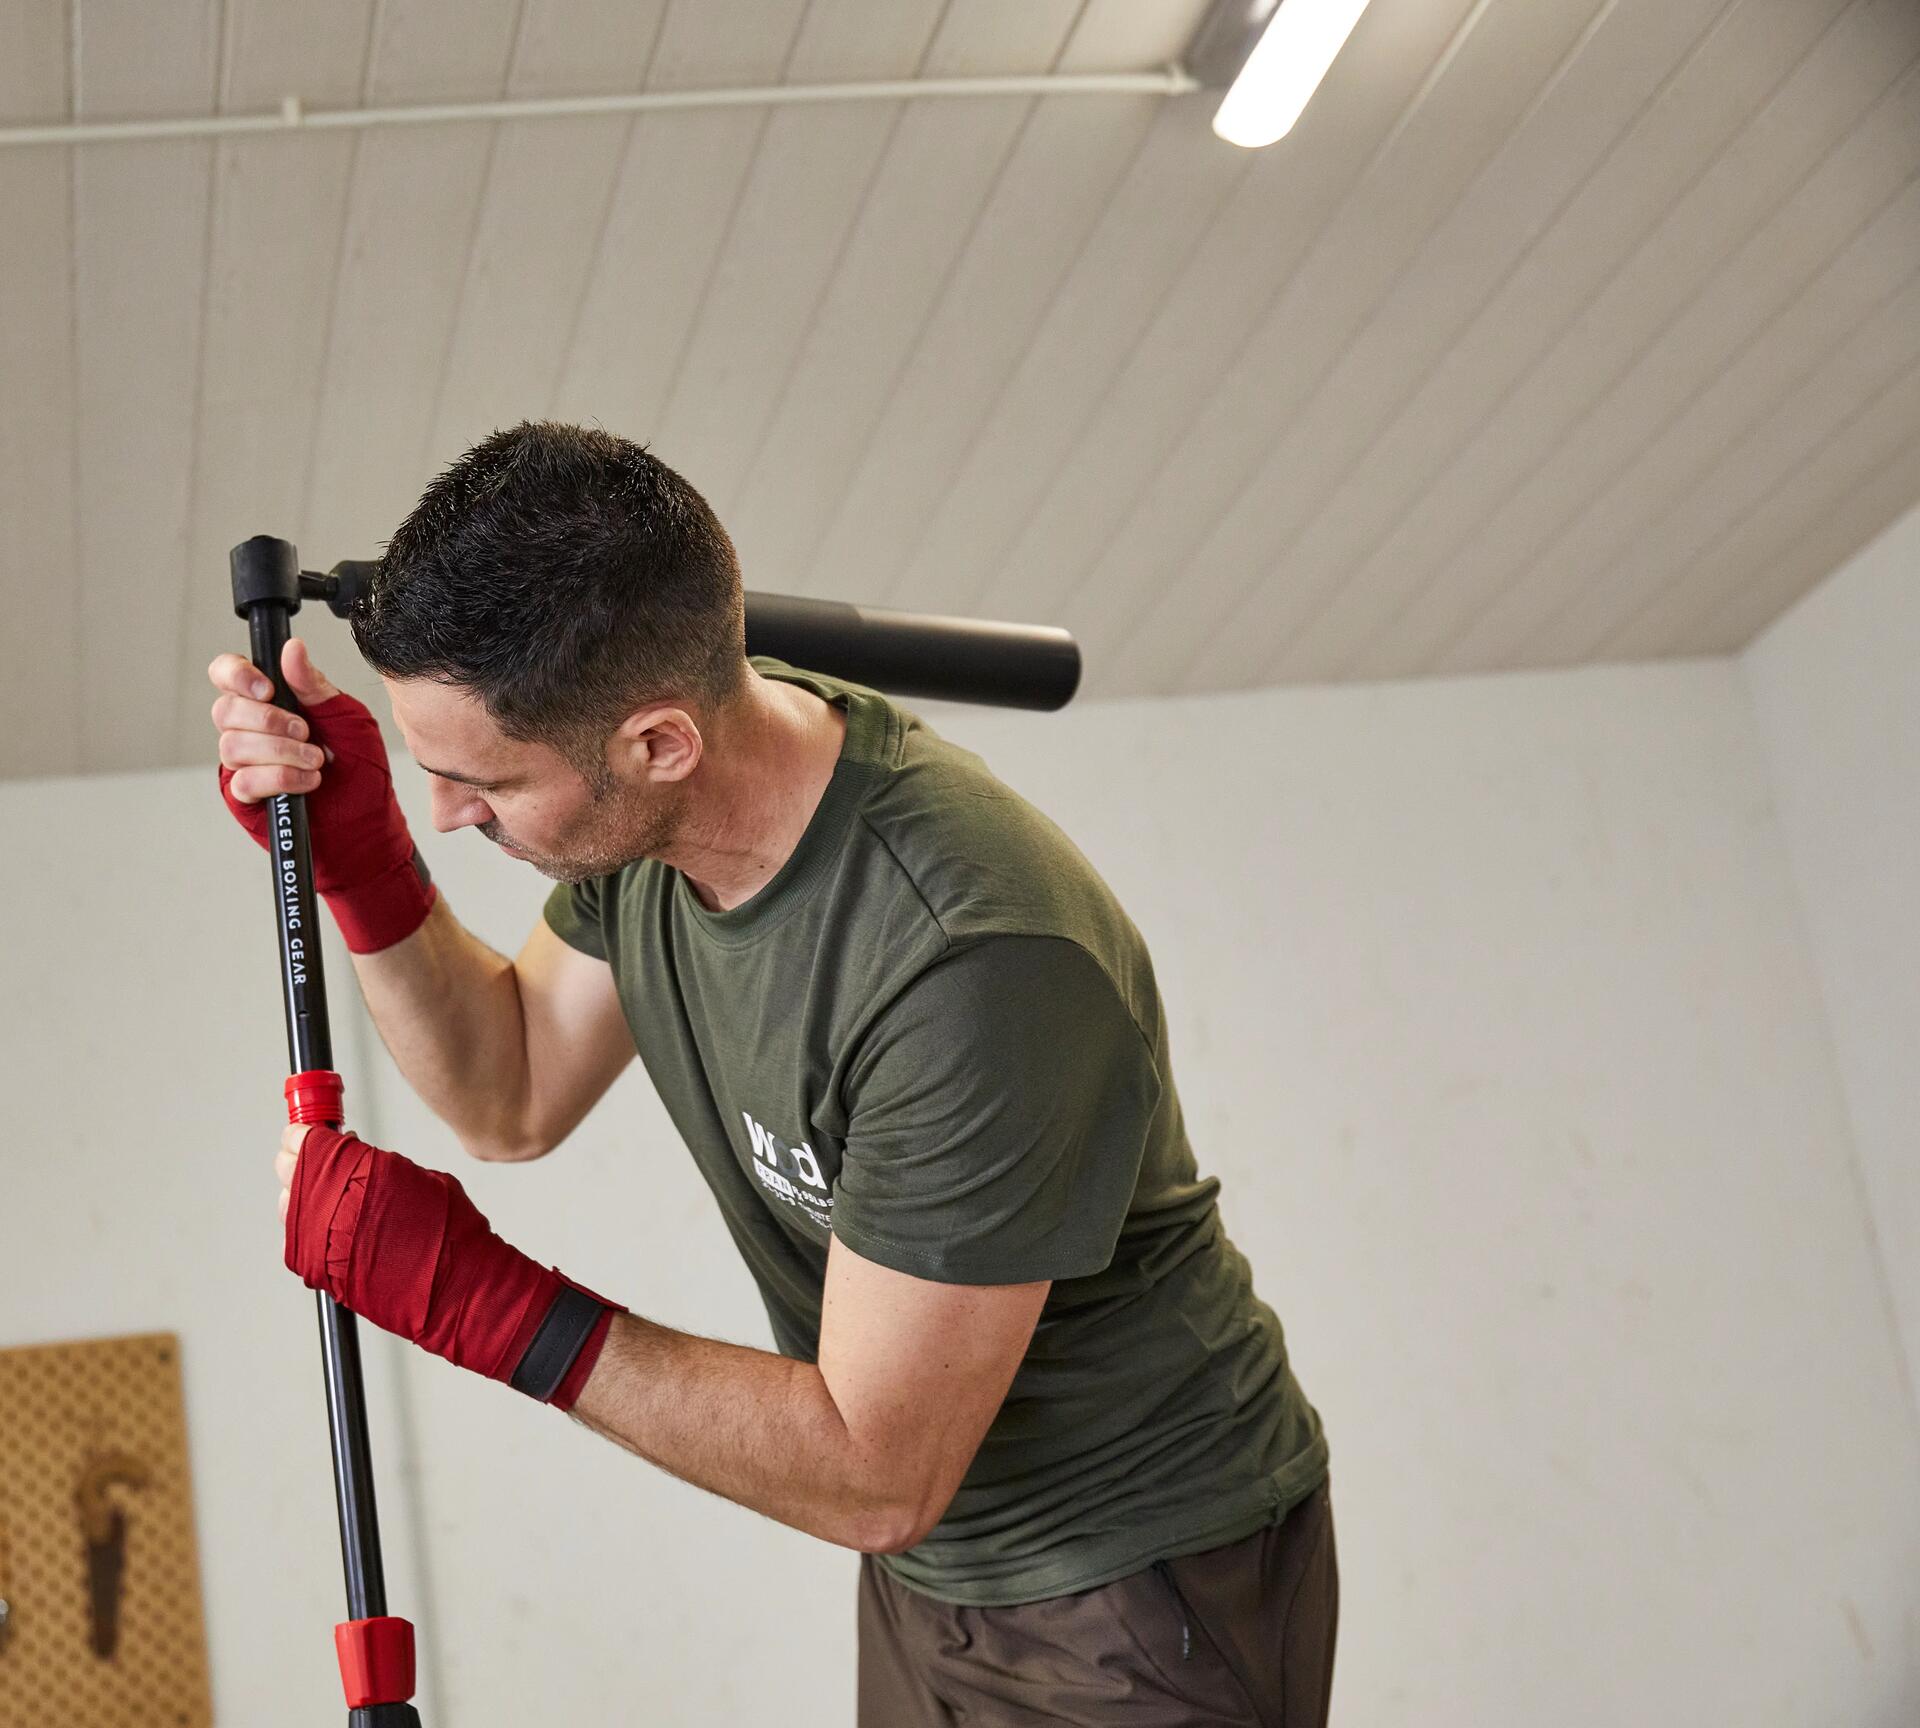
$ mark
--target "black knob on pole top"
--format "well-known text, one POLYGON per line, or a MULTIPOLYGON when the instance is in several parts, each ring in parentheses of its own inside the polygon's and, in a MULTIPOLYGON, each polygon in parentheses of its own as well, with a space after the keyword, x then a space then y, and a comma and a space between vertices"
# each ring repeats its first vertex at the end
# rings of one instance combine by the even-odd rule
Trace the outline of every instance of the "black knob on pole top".
POLYGON ((262 535, 250 538, 231 549, 230 562, 233 603, 237 616, 249 618, 253 608, 264 603, 283 605, 290 613, 298 610, 301 602, 300 571, 296 549, 288 541, 262 535))

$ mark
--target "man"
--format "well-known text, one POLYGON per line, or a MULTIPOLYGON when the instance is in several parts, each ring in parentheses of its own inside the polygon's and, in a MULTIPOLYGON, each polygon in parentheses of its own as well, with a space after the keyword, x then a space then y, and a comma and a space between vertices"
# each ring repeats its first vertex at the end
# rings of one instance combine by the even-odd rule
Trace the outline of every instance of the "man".
POLYGON ((264 680, 238 655, 212 663, 224 794, 257 837, 272 794, 310 796, 317 882, 346 938, 370 1012, 407 1080, 480 1159, 537 1159, 562 1142, 638 1050, 762 1292, 778 1355, 681 1334, 631 1315, 501 1242, 452 1179, 330 1129, 289 1129, 279 1160, 288 1265, 375 1323, 551 1403, 672 1473, 861 1555, 859 1719, 868 1728, 969 1724, 1324 1724, 1338 1611, 1325 1439, 1185 1138, 1151 966, 1139 933, 1071 842, 981 765, 874 691, 744 655, 741 581, 731 542, 698 493, 642 448, 600 431, 531 423, 488 438, 433 484, 395 536, 351 625, 411 753, 430 776, 436 829, 472 828, 560 884, 513 962, 466 933, 428 878, 394 800, 377 726, 290 642, 283 668, 309 722, 269 706, 264 680))

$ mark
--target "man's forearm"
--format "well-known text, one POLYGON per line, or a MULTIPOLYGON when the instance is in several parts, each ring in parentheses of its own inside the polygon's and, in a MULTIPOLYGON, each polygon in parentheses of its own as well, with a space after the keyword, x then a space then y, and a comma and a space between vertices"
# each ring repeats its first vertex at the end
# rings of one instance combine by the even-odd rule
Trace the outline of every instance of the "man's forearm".
POLYGON ((896 1552, 918 1541, 940 1512, 904 1482, 903 1461, 863 1443, 849 1430, 818 1366, 749 1348, 684 1334, 628 1314, 616 1314, 604 1348, 572 1412, 597 1432, 682 1479, 827 1541, 866 1552, 896 1552))
POLYGON ((524 1021, 513 963, 462 927, 441 894, 422 925, 403 941, 378 952, 352 956, 362 993, 380 1035, 408 1083, 475 1156, 496 1159, 526 1156, 525 1129, 528 1053, 524 1021))

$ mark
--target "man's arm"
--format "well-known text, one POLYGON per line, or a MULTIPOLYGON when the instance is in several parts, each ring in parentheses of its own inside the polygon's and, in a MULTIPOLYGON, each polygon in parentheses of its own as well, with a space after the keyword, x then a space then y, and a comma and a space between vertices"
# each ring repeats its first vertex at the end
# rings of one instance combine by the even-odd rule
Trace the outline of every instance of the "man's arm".
POLYGON ((950 1504, 1024 1356, 1051 1284, 965 1285, 930 1281, 877 1265, 835 1240, 830 1242, 817 1364, 691 1336, 612 1310, 576 1342, 577 1364, 554 1363, 544 1391, 522 1384, 537 1338, 570 1282, 499 1239, 454 1180, 347 1135, 295 1124, 286 1129, 276 1161, 288 1266, 374 1324, 420 1344, 462 1367, 513 1383, 574 1413, 601 1433, 684 1479, 829 1541, 868 1552, 899 1552, 920 1542, 950 1504), (355 1252, 361 1234, 380 1245, 374 1254, 355 1252))
POLYGON ((1004 937, 958 949, 900 993, 847 1066, 850 1122, 838 1175, 817 1366, 683 1335, 618 1314, 573 1412, 625 1446, 695 1483, 829 1540, 875 1552, 912 1547, 945 1512, 1022 1360, 1052 1280, 1090 1274, 1109 1264, 1130 1204, 1161 1088, 1151 1049, 1104 967, 1076 944, 1053 937, 1004 937))
POLYGON ((516 959, 509 961, 463 927, 440 896, 418 931, 390 948, 351 956, 370 1015, 408 1083, 478 1159, 511 1162, 542 1156, 571 1132, 636 1054, 607 963, 570 947, 540 920, 516 959))
POLYGON ((634 1316, 616 1313, 607 1342, 573 1409, 594 1430, 685 1480, 823 1539, 866 1552, 897 1552, 918 1544, 943 1515, 1001 1404, 1030 1340, 1050 1283, 971 1286, 931 1282, 880 1266, 831 1241, 817 1365, 673 1331, 634 1316))

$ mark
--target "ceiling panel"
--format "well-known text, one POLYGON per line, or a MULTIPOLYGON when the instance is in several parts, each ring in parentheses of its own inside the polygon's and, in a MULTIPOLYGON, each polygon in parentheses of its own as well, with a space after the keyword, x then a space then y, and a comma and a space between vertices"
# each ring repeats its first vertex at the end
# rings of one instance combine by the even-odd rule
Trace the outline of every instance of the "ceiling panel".
MULTIPOLYGON (((222 139, 214 148, 211 216, 186 563, 181 597, 182 637, 171 749, 182 758, 204 748, 211 695, 198 671, 234 628, 230 597, 208 574, 223 568, 238 522, 300 522, 303 518, 317 403, 320 397, 337 253, 355 152, 352 134, 222 139)), ((229 0, 220 106, 242 112, 274 104, 288 88, 306 90, 315 101, 349 105, 360 98, 367 71, 373 0, 341 5, 323 29, 312 11, 290 12, 276 0, 229 0)))
MULTIPOLYGON (((406 511, 424 481, 434 411, 500 128, 468 123, 372 130, 357 136, 343 224, 334 251, 318 411, 297 540, 302 545, 375 545, 406 511)), ((506 95, 516 57, 521 0, 390 0, 376 8, 366 79, 367 100, 376 103, 476 100, 506 95)))
MULTIPOLYGON (((75 502, 72 197, 72 163, 65 150, 0 152, 0 210, 26 243, 0 245, 0 526, 0 559, 6 560, 9 628, 0 631, 0 776, 79 771, 83 762, 72 694, 80 663, 80 599, 75 502)), ((36 122, 58 122, 71 116, 66 18, 37 0, 0 0, 0 112, 36 122)))
POLYGON ((898 560, 899 576, 879 596, 890 604, 911 608, 973 604, 1003 563, 1011 543, 1097 413, 1107 388, 1144 335, 1186 263, 1251 165, 1250 152, 1222 152, 1202 104, 1165 104, 1129 165, 988 412, 966 461, 948 467, 937 502, 920 512, 911 549, 898 560))
MULTIPOLYGON (((720 501, 746 567, 765 573, 763 587, 792 591, 803 580, 911 352, 970 238, 1033 105, 1031 99, 1002 96, 951 103, 910 104, 902 111, 835 269, 769 405, 765 427, 752 446, 733 501, 720 501)), ((1011 68, 1052 70, 1079 8, 1079 0, 1016 0, 1011 4, 949 6, 924 62, 927 77, 978 77, 1011 68)))
MULTIPOLYGON (((829 593, 850 562, 892 572, 910 557, 923 519, 939 504, 946 475, 962 462, 1112 192, 1144 143, 1160 102, 1155 97, 1121 97, 1098 103, 1053 97, 1034 103, 949 277, 922 328, 799 591, 829 593)), ((1063 72, 1137 64, 1165 41, 1166 7, 1146 0, 1088 0, 1055 64, 1063 72)))
MULTIPOLYGON (((1420 391, 1528 264, 1645 114, 1649 103, 1696 55, 1727 8, 1723 0, 1624 0, 1597 10, 1498 149, 1356 335, 1188 560, 1189 580, 1201 579, 1220 600, 1159 657, 1159 681, 1240 685, 1264 678, 1273 640, 1297 621, 1297 607, 1332 578, 1328 545, 1307 535, 1388 430, 1409 420, 1430 434, 1460 410, 1420 391), (1300 576, 1283 586, 1260 579, 1283 561, 1300 576), (1276 616, 1275 600, 1284 596, 1290 617, 1276 616)), ((1392 478, 1376 469, 1363 483, 1370 515, 1390 510, 1392 478)), ((1498 354, 1485 358, 1464 383, 1483 391, 1500 377, 1498 354)), ((1405 474, 1413 467, 1402 450, 1390 473, 1405 474)))
MULTIPOLYGON (((657 439, 699 482, 717 509, 725 510, 740 485, 795 351, 834 272, 899 117, 899 103, 779 109, 766 116, 753 165, 740 192, 695 319, 684 342, 659 419, 657 439)), ((869 0, 813 0, 785 70, 791 82, 911 78, 922 65, 942 9, 930 0, 900 0, 876 20, 869 0)))
MULTIPOLYGON (((612 200, 604 214, 588 283, 568 343, 551 411, 571 420, 596 421, 647 440, 654 439, 690 332, 694 329, 743 184, 753 163, 769 117, 767 111, 741 109, 640 116, 631 124, 612 200)), ((782 82, 806 8, 802 0, 766 0, 760 5, 668 6, 649 81, 660 90, 782 82)))
MULTIPOLYGON (((604 115, 498 128, 461 278, 458 307, 441 367, 422 469, 436 471, 493 428, 547 412, 591 273, 632 127, 629 118, 604 115)), ((665 10, 664 0, 538 0, 522 16, 508 82, 509 94, 526 96, 598 93, 648 87, 665 10)))
POLYGON ((1721 156, 1846 1, 1768 7, 1738 1, 1722 8, 1544 230, 1528 240, 1510 273, 1395 414, 1395 418, 1297 537, 1286 558, 1296 580, 1274 586, 1272 611, 1259 625, 1266 677, 1312 680, 1347 675, 1372 635, 1463 542, 1490 496, 1532 452, 1510 429, 1536 388, 1552 413, 1554 388, 1537 369, 1582 318, 1590 321, 1570 349, 1582 354, 1605 347, 1597 338, 1606 294, 1664 225, 1677 235, 1687 219, 1674 209, 1721 156))
POLYGON ((1686 568, 1813 457, 1884 383, 1920 354, 1920 182, 1912 181, 1795 299, 1765 325, 1582 515, 1580 551, 1556 558, 1565 571, 1561 602, 1521 640, 1522 650, 1543 665, 1581 662, 1665 585, 1674 563, 1686 568))
MULTIPOLYGON (((1677 495, 1756 406, 1807 384, 1824 355, 1803 353, 1795 343, 1832 272, 1844 278, 1861 241, 1888 243, 1898 253, 1914 232, 1905 203, 1886 204, 1885 194, 1900 186, 1894 154, 1853 148, 1891 136, 1912 148, 1920 79, 1909 75, 1897 101, 1878 109, 1870 126, 1847 141, 1845 184, 1799 194, 1791 219, 1771 221, 1718 282, 1642 352, 1622 380, 1587 417, 1566 455, 1551 471, 1560 484, 1551 494, 1564 525, 1443 648, 1435 663, 1444 670, 1465 670, 1498 659, 1540 634, 1592 573, 1618 554, 1640 511, 1677 495)), ((1870 306, 1880 272, 1876 247, 1868 258, 1862 295, 1870 306)))
POLYGON ((1888 194, 1876 168, 1881 127, 1898 124, 1899 80, 1920 47, 1920 10, 1859 1, 1845 8, 1633 252, 1462 454, 1430 514, 1405 525, 1422 536, 1418 546, 1393 548, 1413 578, 1343 670, 1348 675, 1388 677, 1459 668, 1448 656, 1517 582, 1519 605, 1532 585, 1553 580, 1546 554, 1574 514, 1618 473, 1740 338, 1758 298, 1780 304, 1818 267, 1821 250, 1842 243, 1888 194))
POLYGON ((1368 180, 1308 257, 1130 518, 1101 565, 1095 585, 1108 611, 1096 628, 1115 681, 1156 687, 1209 673, 1203 648, 1220 610, 1254 589, 1264 576, 1229 553, 1214 561, 1209 549, 1242 498, 1263 516, 1269 508, 1261 475, 1314 449, 1326 409, 1335 408, 1343 441, 1365 417, 1347 410, 1353 370, 1365 367, 1374 333, 1409 327, 1415 339, 1445 325, 1426 312, 1433 292, 1446 287, 1445 271, 1429 276, 1419 268, 1457 222, 1472 225, 1476 196, 1523 147, 1529 121, 1589 45, 1611 5, 1590 0, 1497 0, 1479 11, 1368 180), (1408 327, 1394 313, 1411 299, 1414 314, 1408 327), (1181 571, 1174 583, 1160 577, 1169 567, 1181 571))
MULTIPOLYGON (((88 694, 80 710, 81 765, 90 769, 156 767, 172 761, 179 645, 183 638, 195 421, 200 381, 213 145, 203 140, 107 145, 77 153, 73 165, 72 241, 80 651, 73 681, 88 694)), ((136 0, 79 0, 74 9, 72 78, 76 118, 153 117, 210 112, 218 98, 221 12, 216 0, 180 0, 157 35, 136 0)))
POLYGON ((1669 562, 1667 581, 1647 584, 1647 601, 1614 626, 1601 645, 1607 654, 1653 657, 1676 639, 1703 653, 1724 653, 1743 645, 1810 587, 1901 516, 1920 495, 1920 439, 1914 435, 1920 408, 1920 366, 1901 370, 1875 369, 1883 379, 1820 441, 1820 446, 1739 515, 1709 550, 1678 568, 1669 562), (1649 652, 1639 646, 1649 640, 1663 645, 1649 652))
POLYGON ((1285 146, 1254 154, 1135 345, 1097 398, 1070 450, 1024 517, 1016 511, 1017 534, 997 567, 984 574, 971 603, 988 614, 1024 608, 1062 617, 1082 615, 1092 567, 1181 434, 1223 382, 1232 361, 1328 222, 1392 144, 1401 123, 1449 58, 1450 47, 1479 11, 1469 0, 1448 0, 1447 4, 1370 7, 1285 146))
MULTIPOLYGON (((1907 0, 1375 0, 1293 135, 1270 151, 1239 153, 1210 136, 1211 97, 1011 95, 0 149, 0 573, 21 628, 0 635, 0 775, 207 759, 205 661, 238 637, 225 596, 225 550, 256 531, 295 537, 312 565, 375 551, 434 471, 493 426, 544 414, 597 421, 648 441, 714 498, 755 585, 939 610, 1058 619, 1083 635, 1092 694, 1149 693, 1720 652, 1743 643, 1920 494, 1920 9, 1907 0)), ((0 119, 12 124, 427 101, 881 78, 1153 68, 1178 58, 1206 0, 184 0, 164 10, 126 0, 0 0, 0 119)))

